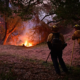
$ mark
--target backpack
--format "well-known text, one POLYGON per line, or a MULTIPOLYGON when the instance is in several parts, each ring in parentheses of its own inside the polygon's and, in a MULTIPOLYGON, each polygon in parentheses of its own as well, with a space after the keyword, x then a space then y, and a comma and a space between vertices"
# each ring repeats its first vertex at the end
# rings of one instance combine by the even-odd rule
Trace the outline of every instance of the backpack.
POLYGON ((62 50, 62 42, 60 38, 59 40, 60 33, 53 33, 52 40, 52 49, 59 51, 62 50), (54 39, 53 37, 54 35, 54 39))

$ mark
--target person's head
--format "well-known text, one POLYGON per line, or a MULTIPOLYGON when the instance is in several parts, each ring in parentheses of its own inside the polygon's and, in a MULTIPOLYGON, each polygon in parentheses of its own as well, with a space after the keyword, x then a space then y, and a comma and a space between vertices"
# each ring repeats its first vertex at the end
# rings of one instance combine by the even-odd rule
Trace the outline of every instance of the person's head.
POLYGON ((75 30, 80 30, 80 25, 76 24, 74 27, 75 30))
POLYGON ((58 32, 59 30, 58 26, 54 25, 52 28, 53 33, 54 32, 58 32))

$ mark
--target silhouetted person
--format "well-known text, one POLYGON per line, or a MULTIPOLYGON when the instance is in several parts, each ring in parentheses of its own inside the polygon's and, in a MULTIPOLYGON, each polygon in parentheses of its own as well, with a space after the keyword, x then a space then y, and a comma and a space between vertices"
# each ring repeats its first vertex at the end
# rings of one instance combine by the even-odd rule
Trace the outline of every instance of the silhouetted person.
POLYGON ((50 53, 51 54, 51 57, 56 73, 59 75, 61 74, 60 68, 59 68, 58 59, 62 69, 63 69, 63 71, 67 73, 68 72, 68 70, 63 60, 63 58, 62 58, 62 51, 65 48, 65 46, 67 46, 67 44, 65 43, 63 35, 59 32, 59 28, 55 24, 52 29, 53 32, 49 34, 47 39, 47 43, 50 50, 52 51, 50 53), (60 39, 58 40, 58 39, 60 39), (57 41, 59 41, 57 42, 57 41), (56 38, 56 39, 55 38, 56 38), (57 42, 57 43, 56 43, 57 42), (58 42, 59 42, 59 43, 58 42), (56 43, 56 44, 55 44, 56 43), (58 44, 57 43, 58 43, 58 44), (57 46, 56 46, 57 45, 57 46), (61 47, 60 47, 61 46, 61 47))
POLYGON ((74 27, 75 31, 72 36, 72 40, 77 40, 79 45, 80 45, 80 25, 76 24, 74 27))

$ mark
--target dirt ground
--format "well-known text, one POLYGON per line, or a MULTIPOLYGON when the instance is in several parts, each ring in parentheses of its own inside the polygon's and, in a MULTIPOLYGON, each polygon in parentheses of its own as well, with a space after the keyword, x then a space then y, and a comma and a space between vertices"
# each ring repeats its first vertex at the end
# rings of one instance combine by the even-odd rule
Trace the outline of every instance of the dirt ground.
MULTIPOLYGON (((29 48, 20 46, 6 45, 0 45, 0 55, 10 55, 15 56, 21 58, 26 58, 33 59, 44 60, 45 61, 47 57, 50 52, 50 51, 47 46, 47 44, 41 44, 43 45, 38 45, 34 47, 29 48)), ((65 30, 64 38, 65 37, 66 44, 67 42, 67 46, 63 51, 63 58, 66 64, 70 65, 71 63, 71 58, 73 46, 73 42, 75 41, 72 41, 71 37, 74 31, 74 30, 71 29, 67 34, 65 30)), ((76 40, 75 43, 73 54, 72 65, 77 66, 79 66, 80 64, 80 47, 77 42, 76 40)), ((8 59, 6 60, 11 60, 13 62, 17 61, 15 60, 17 59, 14 59, 10 57, 10 58, 6 56, 5 59, 5 60, 8 59)), ((49 57, 48 61, 51 61, 51 57, 49 57)))

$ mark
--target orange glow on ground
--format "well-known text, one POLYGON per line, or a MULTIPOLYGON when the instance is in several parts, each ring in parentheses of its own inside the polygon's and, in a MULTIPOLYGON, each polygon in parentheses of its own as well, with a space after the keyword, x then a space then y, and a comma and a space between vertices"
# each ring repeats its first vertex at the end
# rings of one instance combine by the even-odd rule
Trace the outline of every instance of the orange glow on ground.
POLYGON ((32 45, 32 43, 30 43, 27 41, 25 41, 22 45, 26 46, 27 47, 31 47, 32 45))

